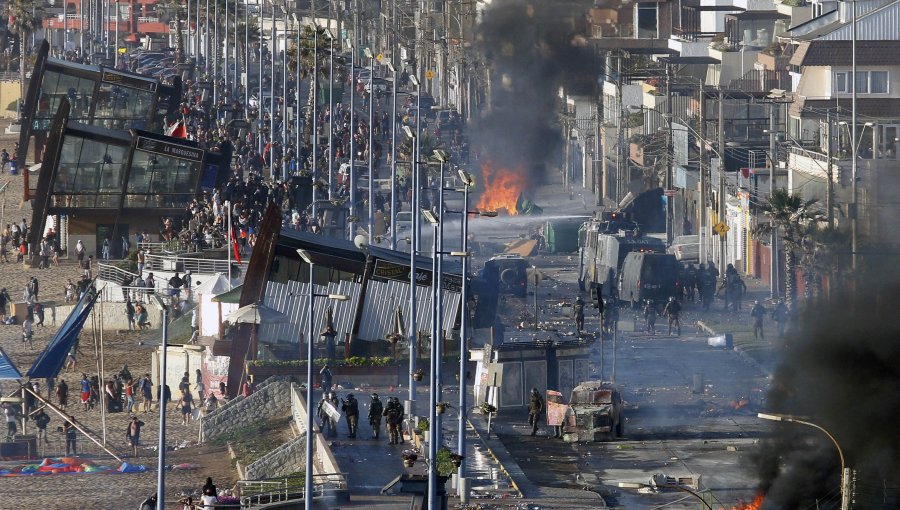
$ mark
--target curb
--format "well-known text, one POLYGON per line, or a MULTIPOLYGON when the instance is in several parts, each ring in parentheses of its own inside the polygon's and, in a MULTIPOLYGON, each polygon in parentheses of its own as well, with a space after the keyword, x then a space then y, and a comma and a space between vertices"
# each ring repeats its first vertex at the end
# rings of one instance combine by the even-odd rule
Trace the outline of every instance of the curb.
MULTIPOLYGON (((524 494, 515 478, 511 473, 509 469, 500 460, 492 447, 487 442, 478 426, 467 416, 467 422, 475 432, 479 440, 484 446, 488 453, 498 465, 500 470, 508 477, 513 488, 517 494, 516 498, 524 498, 524 494)), ((501 455, 509 459, 507 463, 517 475, 524 477, 524 473, 518 465, 511 459, 511 455, 503 447, 501 442, 499 447, 497 447, 498 451, 502 450, 501 455)), ((496 442, 500 442, 498 438, 496 442)))

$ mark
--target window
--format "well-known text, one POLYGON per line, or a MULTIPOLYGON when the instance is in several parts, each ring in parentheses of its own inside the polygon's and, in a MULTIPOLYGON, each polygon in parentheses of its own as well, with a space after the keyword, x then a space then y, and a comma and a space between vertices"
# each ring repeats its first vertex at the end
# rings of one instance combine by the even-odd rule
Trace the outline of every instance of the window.
POLYGON ((637 38, 657 38, 658 34, 657 19, 658 21, 657 3, 638 3, 635 12, 635 20, 637 38))
MULTIPOLYGON (((855 83, 857 93, 868 94, 887 94, 889 91, 889 71, 858 71, 856 76, 855 83)), ((852 93, 851 80, 852 72, 834 72, 833 89, 835 93, 852 93)))
POLYGON ((836 72, 834 79, 834 93, 844 93, 849 92, 848 81, 848 73, 844 72, 836 72))
POLYGON ((870 92, 874 94, 884 94, 888 93, 888 71, 873 71, 870 73, 870 92))

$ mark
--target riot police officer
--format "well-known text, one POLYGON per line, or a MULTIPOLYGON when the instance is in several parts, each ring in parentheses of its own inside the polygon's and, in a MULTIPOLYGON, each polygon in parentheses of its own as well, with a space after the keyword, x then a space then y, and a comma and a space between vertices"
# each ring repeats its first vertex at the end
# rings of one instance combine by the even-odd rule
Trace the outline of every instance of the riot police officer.
POLYGON ((342 404, 341 410, 344 412, 347 420, 349 432, 348 437, 351 438, 355 438, 357 431, 359 415, 358 402, 352 393, 347 395, 347 400, 345 401, 341 398, 342 404))
POLYGON ((536 388, 532 388, 529 407, 529 423, 532 427, 531 436, 535 436, 537 432, 540 420, 540 417, 544 409, 544 401, 540 394, 536 388))
POLYGON ((674 324, 676 326, 677 336, 680 336, 681 331, 680 328, 680 320, 679 316, 681 309, 680 303, 673 296, 670 297, 665 307, 663 313, 668 317, 668 334, 671 335, 673 326, 674 324))
POLYGON ((373 393, 371 396, 371 400, 368 415, 369 423, 373 432, 373 439, 379 440, 382 415, 383 411, 383 405, 377 393, 373 393))

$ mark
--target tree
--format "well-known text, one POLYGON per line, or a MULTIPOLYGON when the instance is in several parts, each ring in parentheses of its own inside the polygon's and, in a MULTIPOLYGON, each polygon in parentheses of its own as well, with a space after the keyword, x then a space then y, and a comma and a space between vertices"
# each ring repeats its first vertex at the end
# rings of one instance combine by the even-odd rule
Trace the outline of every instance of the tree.
POLYGON ((35 0, 11 0, 6 7, 5 13, 8 17, 9 23, 8 29, 19 37, 19 65, 21 96, 21 101, 25 100, 26 57, 29 53, 27 49, 27 42, 30 35, 42 27, 43 2, 39 2, 35 0))
POLYGON ((184 63, 186 58, 185 52, 186 48, 184 36, 182 29, 183 19, 183 11, 186 5, 180 0, 165 0, 157 4, 164 15, 164 19, 169 21, 174 20, 176 29, 175 39, 176 53, 176 63, 184 63))
POLYGON ((763 206, 763 214, 769 219, 769 223, 759 222, 751 230, 751 234, 758 239, 768 239, 773 231, 784 241, 786 274, 785 273, 786 300, 790 308, 796 298, 796 270, 798 263, 798 257, 802 256, 809 242, 809 238, 823 219, 822 214, 811 207, 818 201, 814 199, 804 201, 800 194, 792 194, 784 189, 775 189, 763 206))

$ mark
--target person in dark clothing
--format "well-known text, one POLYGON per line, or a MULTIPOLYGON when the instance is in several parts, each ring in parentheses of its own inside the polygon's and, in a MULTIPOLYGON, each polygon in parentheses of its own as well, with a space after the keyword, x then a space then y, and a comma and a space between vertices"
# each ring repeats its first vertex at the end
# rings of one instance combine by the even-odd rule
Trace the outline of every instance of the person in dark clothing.
POLYGON ((50 423, 51 419, 41 407, 32 417, 38 430, 37 439, 38 446, 42 442, 46 445, 50 444, 47 434, 47 427, 50 423))
POLYGON ((382 415, 383 411, 384 411, 382 402, 381 402, 377 393, 373 393, 371 399, 368 415, 369 422, 373 432, 373 438, 377 440, 380 436, 380 431, 382 415))
POLYGON ((351 438, 355 438, 357 432, 359 413, 358 402, 352 393, 347 395, 347 400, 345 401, 341 398, 342 404, 341 409, 345 414, 347 420, 349 432, 348 437, 351 438))
POLYGON ((579 336, 581 334, 584 328, 584 302, 580 296, 576 298, 573 308, 573 314, 575 322, 576 332, 579 336))
POLYGON ((754 330, 754 338, 764 338, 763 323, 763 319, 768 312, 764 306, 757 299, 750 311, 750 315, 754 330))
POLYGON ((648 299, 644 307, 643 312, 646 322, 646 332, 651 335, 655 335, 655 324, 657 319, 658 313, 656 306, 652 301, 648 299))
POLYGON ((668 319, 668 334, 672 335, 673 324, 676 328, 677 335, 680 336, 681 331, 680 326, 680 317, 681 305, 674 297, 670 297, 665 307, 663 312, 668 319))
POLYGON ((532 427, 531 436, 536 436, 538 429, 541 415, 544 410, 544 401, 540 394, 536 388, 532 388, 529 407, 529 423, 532 427))
POLYGON ((65 434, 66 438, 66 456, 72 455, 73 456, 77 455, 77 430, 69 421, 65 421, 63 426, 63 430, 65 434))
POLYGON ((382 413, 385 417, 390 439, 389 444, 393 445, 403 443, 403 438, 400 430, 404 414, 404 410, 402 405, 396 397, 391 397, 388 402, 387 406, 382 413))
POLYGON ((772 312, 772 317, 777 326, 779 336, 784 336, 786 323, 789 317, 789 311, 784 301, 782 300, 778 300, 774 309, 772 312))

